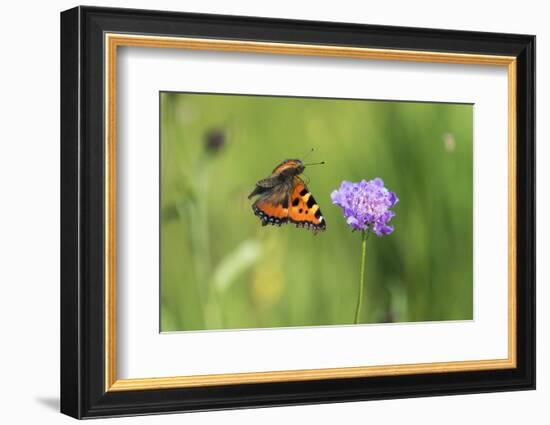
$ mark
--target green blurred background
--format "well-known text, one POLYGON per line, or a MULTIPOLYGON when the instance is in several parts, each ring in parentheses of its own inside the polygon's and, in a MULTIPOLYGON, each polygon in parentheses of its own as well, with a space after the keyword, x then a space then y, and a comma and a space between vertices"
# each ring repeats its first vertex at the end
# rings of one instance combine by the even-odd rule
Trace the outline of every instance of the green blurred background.
POLYGON ((356 181, 380 176, 400 200, 395 209, 394 233, 384 237, 370 236, 367 247, 366 288, 363 323, 457 320, 473 319, 473 112, 472 105, 176 93, 161 93, 161 331, 331 325, 353 323, 359 280, 361 235, 348 229, 339 207, 331 204, 330 194, 344 180, 356 181), (312 148, 316 148, 306 161, 326 161, 326 165, 307 168, 304 176, 327 221, 327 231, 317 235, 291 225, 262 227, 247 198, 256 181, 270 174, 273 168, 284 159, 301 158, 312 148))

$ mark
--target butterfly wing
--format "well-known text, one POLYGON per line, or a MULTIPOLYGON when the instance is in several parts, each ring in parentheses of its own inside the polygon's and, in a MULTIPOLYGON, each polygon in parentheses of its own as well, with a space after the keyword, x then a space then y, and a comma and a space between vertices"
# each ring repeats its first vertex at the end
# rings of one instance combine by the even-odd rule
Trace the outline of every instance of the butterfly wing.
POLYGON ((326 222, 322 214, 319 206, 303 181, 298 177, 294 177, 293 184, 288 201, 288 220, 297 225, 297 227, 305 227, 315 232, 320 231, 324 231, 326 228, 326 222))
POLYGON ((264 196, 257 200, 252 206, 255 215, 260 218, 263 226, 270 224, 280 226, 288 222, 288 195, 284 193, 275 193, 279 191, 272 191, 268 196, 264 196))
POLYGON ((247 198, 250 199, 257 195, 262 195, 272 191, 277 186, 281 184, 281 182, 276 174, 275 176, 270 176, 261 180, 257 182, 254 189, 247 198))

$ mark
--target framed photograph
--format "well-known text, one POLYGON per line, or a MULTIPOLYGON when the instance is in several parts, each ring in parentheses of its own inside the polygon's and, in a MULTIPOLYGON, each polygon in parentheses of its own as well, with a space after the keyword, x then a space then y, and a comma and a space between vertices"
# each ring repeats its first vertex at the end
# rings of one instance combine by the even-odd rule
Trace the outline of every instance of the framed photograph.
POLYGON ((535 36, 119 9, 79 7, 61 13, 61 250, 61 412, 81 418, 530 389, 535 388, 535 36))

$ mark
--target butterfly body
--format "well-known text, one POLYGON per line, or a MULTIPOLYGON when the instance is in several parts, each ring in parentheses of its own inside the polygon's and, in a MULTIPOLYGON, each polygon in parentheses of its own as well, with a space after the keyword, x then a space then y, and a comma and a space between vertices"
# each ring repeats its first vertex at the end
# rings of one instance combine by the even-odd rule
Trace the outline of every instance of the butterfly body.
POLYGON ((304 227, 315 233, 326 230, 326 222, 317 203, 304 182, 299 176, 306 169, 301 160, 291 159, 282 162, 273 170, 271 175, 257 182, 255 188, 247 198, 258 196, 252 207, 254 214, 260 218, 263 226, 270 224, 279 226, 283 224, 292 223, 299 227, 304 227))

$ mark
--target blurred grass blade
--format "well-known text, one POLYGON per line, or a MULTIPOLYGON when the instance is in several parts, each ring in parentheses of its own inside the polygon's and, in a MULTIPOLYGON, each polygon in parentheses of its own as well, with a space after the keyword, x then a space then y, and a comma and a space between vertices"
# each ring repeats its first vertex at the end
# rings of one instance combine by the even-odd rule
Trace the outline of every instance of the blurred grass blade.
POLYGON ((248 239, 240 244, 222 260, 216 268, 213 275, 213 284, 215 289, 221 292, 227 290, 236 279, 245 271, 253 265, 260 258, 262 251, 262 246, 257 240, 248 239))

